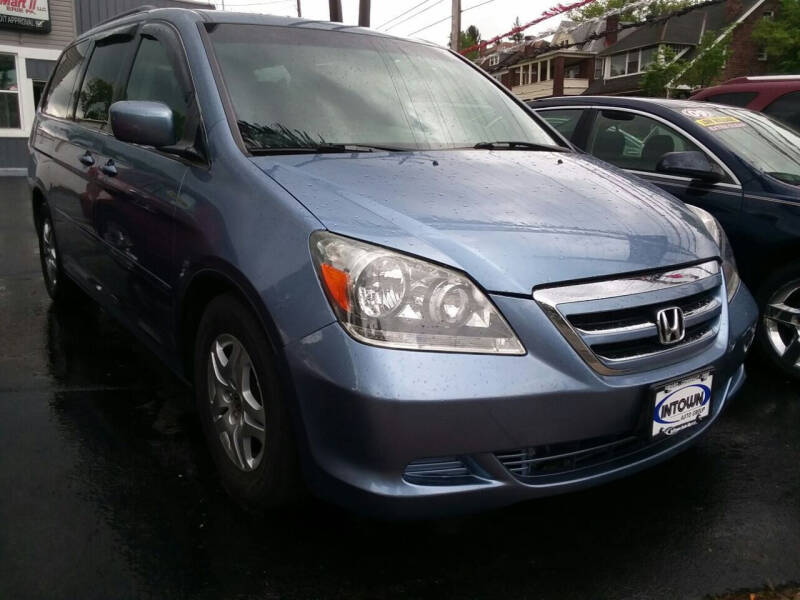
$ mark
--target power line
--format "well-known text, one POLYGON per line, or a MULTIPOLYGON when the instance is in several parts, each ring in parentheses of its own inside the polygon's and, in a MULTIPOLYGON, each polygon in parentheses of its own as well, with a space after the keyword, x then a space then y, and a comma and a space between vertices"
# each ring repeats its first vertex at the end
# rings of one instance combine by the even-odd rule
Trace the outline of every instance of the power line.
MULTIPOLYGON (((441 4, 445 0, 437 0, 435 3, 408 17, 388 27, 385 31, 389 31, 394 28, 407 21, 418 16, 427 11, 441 4)), ((448 19, 451 17, 447 17, 448 19)))
MULTIPOLYGON (((453 17, 450 15, 413 32, 406 35, 409 37, 436 25, 449 20, 453 17)), ((461 11, 462 14, 468 11, 479 7, 484 5, 496 1, 494 0, 485 0, 478 4, 466 8, 461 11)))
POLYGON ((431 0, 423 0, 423 1, 415 5, 409 9, 398 15, 392 18, 378 26, 374 29, 379 29, 414 10, 420 6, 430 1, 431 0))

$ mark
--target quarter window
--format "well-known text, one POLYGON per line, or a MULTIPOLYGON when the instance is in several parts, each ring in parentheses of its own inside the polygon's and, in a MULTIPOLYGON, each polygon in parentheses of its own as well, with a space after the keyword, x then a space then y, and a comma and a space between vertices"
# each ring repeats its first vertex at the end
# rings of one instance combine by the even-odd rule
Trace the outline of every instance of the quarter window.
POLYGON ((181 139, 184 129, 188 107, 188 100, 189 94, 181 87, 178 76, 173 66, 165 47, 160 41, 147 37, 143 37, 135 59, 124 97, 128 100, 141 100, 161 102, 167 105, 172 111, 177 137, 181 139))
POLYGON ((15 55, 9 54, 0 54, 0 129, 19 129, 21 126, 19 108, 19 91, 15 55))
POLYGON ((78 97, 78 101, 75 114, 77 119, 106 123, 110 106, 115 96, 115 91, 117 87, 121 61, 130 42, 115 43, 97 43, 90 59, 78 97))
POLYGON ((70 113, 76 81, 89 45, 88 41, 69 48, 65 51, 51 79, 47 94, 42 103, 42 111, 49 115, 61 118, 68 118, 70 113))
POLYGON ((558 110, 546 110, 538 113, 544 120, 567 139, 570 140, 574 133, 583 111, 578 109, 560 109, 558 110))

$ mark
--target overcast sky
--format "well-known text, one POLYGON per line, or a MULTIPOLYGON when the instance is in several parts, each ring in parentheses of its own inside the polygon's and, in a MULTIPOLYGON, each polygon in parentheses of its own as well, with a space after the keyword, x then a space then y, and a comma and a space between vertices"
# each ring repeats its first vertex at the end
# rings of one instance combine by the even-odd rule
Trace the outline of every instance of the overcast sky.
MULTIPOLYGON (((451 0, 372 0, 371 27, 394 35, 416 37, 444 45, 449 40, 451 0), (416 5, 421 5, 400 18, 399 16, 416 5)), ((473 24, 479 28, 484 40, 510 30, 516 16, 523 23, 531 21, 547 9, 558 4, 558 0, 489 0, 484 6, 476 6, 487 0, 462 0, 462 30, 473 24), (478 7, 468 10, 472 6, 478 7)), ((247 12, 260 12, 279 15, 297 16, 295 0, 266 0, 259 2, 252 0, 224 0, 225 9, 247 12)), ((301 0, 303 18, 328 20, 329 16, 328 0, 301 0)), ((342 0, 344 23, 357 24, 358 16, 358 0, 342 0)), ((528 32, 539 32, 554 28, 562 17, 555 17, 533 28, 528 32)), ((221 0, 214 0, 220 10, 223 4, 221 0)))

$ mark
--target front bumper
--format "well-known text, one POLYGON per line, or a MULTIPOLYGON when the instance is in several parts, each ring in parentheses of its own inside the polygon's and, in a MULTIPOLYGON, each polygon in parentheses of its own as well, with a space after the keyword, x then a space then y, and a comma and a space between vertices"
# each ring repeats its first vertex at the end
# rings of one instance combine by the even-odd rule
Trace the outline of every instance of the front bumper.
POLYGON ((719 336, 704 352, 678 364, 639 373, 605 376, 592 371, 563 338, 533 300, 498 296, 492 298, 516 331, 529 353, 521 357, 420 352, 383 349, 355 342, 336 322, 284 348, 296 394, 303 463, 308 483, 318 495, 358 510, 384 516, 418 517, 471 512, 599 484, 644 469, 683 450, 709 428, 744 381, 743 363, 757 317, 757 307, 743 285, 721 317, 719 336), (641 428, 643 410, 651 400, 652 385, 708 368, 715 370, 711 416, 701 424, 667 440, 589 468, 577 469, 532 483, 515 477, 495 455, 512 450, 632 435, 641 428), (405 473, 410 462, 439 457, 458 457, 470 475, 428 485, 405 473))

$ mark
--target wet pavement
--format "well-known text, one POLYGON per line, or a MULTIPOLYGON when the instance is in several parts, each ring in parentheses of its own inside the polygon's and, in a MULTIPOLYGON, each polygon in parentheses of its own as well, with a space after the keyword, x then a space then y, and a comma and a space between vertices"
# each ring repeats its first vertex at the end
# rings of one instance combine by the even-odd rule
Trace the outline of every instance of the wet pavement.
POLYGON ((52 307, 39 274, 37 250, 23 179, 0 179, 0 598, 384 598, 388 597, 551 598, 696 598, 732 590, 800 582, 800 388, 755 362, 748 365, 749 380, 726 414, 697 446, 665 464, 629 479, 584 492, 532 502, 478 516, 421 523, 384 523, 359 518, 312 500, 291 512, 257 521, 239 512, 222 492, 190 406, 190 392, 103 312, 90 305, 66 312, 52 307))

